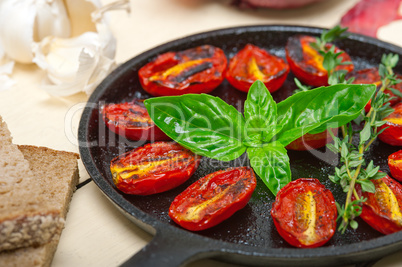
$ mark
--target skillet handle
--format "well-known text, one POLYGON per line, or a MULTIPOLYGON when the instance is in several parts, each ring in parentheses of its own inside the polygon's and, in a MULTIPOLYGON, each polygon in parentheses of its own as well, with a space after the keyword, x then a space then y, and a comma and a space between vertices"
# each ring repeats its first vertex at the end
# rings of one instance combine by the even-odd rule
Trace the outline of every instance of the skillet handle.
POLYGON ((199 240, 197 241, 186 235, 180 235, 180 233, 174 233, 170 232, 158 231, 150 243, 121 265, 121 267, 133 267, 137 266, 146 267, 162 266, 167 267, 178 267, 193 261, 213 256, 218 254, 217 251, 213 251, 207 244, 200 244, 199 240))

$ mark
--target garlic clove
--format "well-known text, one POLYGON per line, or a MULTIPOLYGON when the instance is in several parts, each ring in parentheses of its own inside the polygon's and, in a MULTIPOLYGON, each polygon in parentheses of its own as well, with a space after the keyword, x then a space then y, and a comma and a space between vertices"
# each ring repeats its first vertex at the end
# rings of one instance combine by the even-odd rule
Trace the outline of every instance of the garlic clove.
POLYGON ((79 56, 79 64, 78 69, 74 74, 73 79, 68 79, 68 77, 62 77, 59 75, 56 77, 48 76, 41 88, 48 92, 50 94, 54 96, 67 96, 75 94, 81 92, 88 82, 89 78, 96 66, 97 59, 86 53, 82 50, 79 56))
POLYGON ((116 50, 116 40, 109 28, 108 24, 104 23, 98 23, 97 26, 97 30, 99 34, 99 39, 103 55, 109 58, 113 59, 115 58, 116 50))
POLYGON ((35 57, 33 60, 39 67, 47 72, 47 77, 44 81, 41 87, 51 95, 60 96, 68 96, 82 91, 89 95, 95 88, 115 67, 115 63, 114 59, 116 50, 116 41, 111 31, 107 22, 107 11, 115 9, 124 9, 129 12, 129 0, 121 0, 113 2, 108 5, 101 8, 99 2, 94 0, 88 0, 77 8, 76 1, 70 0, 64 0, 71 20, 72 38, 57 38, 49 36, 40 42, 33 45, 35 57), (76 21, 80 22, 78 31, 76 28, 76 21))
POLYGON ((45 36, 52 35, 62 37, 66 37, 70 36, 70 23, 66 9, 63 0, 26 0, 22 1, 14 0, 2 0, 0 4, 0 42, 3 47, 6 54, 12 59, 21 63, 32 63, 33 56, 31 46, 33 42, 42 40, 45 36))
POLYGON ((46 37, 42 42, 33 45, 33 49, 35 56, 33 60, 40 68, 47 71, 50 79, 56 83, 60 82, 60 80, 70 81, 74 80, 75 74, 78 70, 80 64, 79 60, 81 52, 90 54, 90 56, 94 58, 97 48, 100 45, 96 33, 92 32, 87 32, 80 36, 73 38, 59 38, 51 36, 46 37))
MULTIPOLYGON (((90 94, 96 86, 115 66, 116 41, 109 28, 107 21, 107 11, 115 9, 124 9, 130 12, 130 0, 118 0, 102 7, 100 0, 0 0, 0 45, 4 50, 5 56, 21 63, 35 63, 42 69, 46 71, 47 76, 42 87, 52 95, 70 95, 82 91, 90 94)), ((0 57, 2 52, 0 48, 0 57)))
POLYGON ((71 36, 71 30, 70 21, 63 0, 37 0, 35 3, 36 10, 37 12, 35 20, 34 31, 34 41, 40 41, 44 38, 50 35, 66 38, 71 36))
POLYGON ((54 83, 49 80, 45 80, 43 85, 41 87, 50 94, 54 96, 68 96, 82 92, 85 92, 88 96, 92 93, 101 80, 103 79, 114 69, 115 65, 114 61, 109 59, 105 57, 100 58, 96 68, 92 69, 94 59, 89 58, 86 54, 80 56, 82 63, 74 81, 68 82, 62 82, 58 84, 54 83))
POLYGON ((102 55, 99 59, 99 63, 97 68, 95 69, 83 90, 87 95, 90 95, 95 89, 102 80, 106 78, 109 73, 116 67, 115 61, 110 59, 110 58, 103 56, 102 55))
POLYGON ((32 63, 33 56, 31 50, 31 45, 33 41, 33 27, 36 15, 36 10, 34 0, 19 1, 3 0, 0 4, 0 41, 5 53, 12 59, 22 63, 32 63))
MULTIPOLYGON (((103 42, 103 34, 92 32, 86 32, 76 38, 63 38, 47 37, 40 43, 34 45, 35 58, 33 60, 38 66, 47 72, 47 78, 42 86, 42 88, 52 95, 63 96, 71 95, 83 91, 90 95, 96 85, 95 83, 101 81, 114 67, 114 62, 113 57, 110 58, 103 52, 107 44, 103 42)), ((111 40, 107 37, 106 40, 111 40)))

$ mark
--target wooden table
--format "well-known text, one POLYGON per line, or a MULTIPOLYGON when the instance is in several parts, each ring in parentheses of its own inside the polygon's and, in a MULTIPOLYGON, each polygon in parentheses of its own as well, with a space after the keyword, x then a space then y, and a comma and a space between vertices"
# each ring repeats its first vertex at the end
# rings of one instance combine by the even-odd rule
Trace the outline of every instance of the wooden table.
MULTIPOLYGON (((328 0, 308 7, 292 10, 241 10, 229 4, 231 0, 131 0, 132 13, 128 15, 122 11, 110 12, 110 21, 113 32, 117 40, 116 63, 121 63, 153 47, 177 38, 204 31, 236 26, 264 24, 281 24, 326 27, 332 27, 338 23, 342 15, 358 1, 356 0, 328 0)), ((152 240, 152 236, 134 225, 110 203, 93 182, 89 182, 76 191, 72 200, 66 223, 52 266, 56 267, 75 266, 118 266, 152 240)), ((12 77, 17 83, 12 89, 0 92, 0 114, 7 122, 16 144, 29 144, 49 147, 55 149, 78 152, 76 137, 81 112, 88 98, 86 94, 79 94, 69 97, 57 98, 49 95, 38 87, 45 74, 34 65, 25 65, 17 64, 12 77)), ((373 266, 402 266, 402 252, 386 257, 373 266)), ((188 264, 193 267, 208 264, 215 266, 236 266, 209 260, 204 260, 188 264)), ((87 172, 80 161, 81 183, 89 179, 87 172)), ((103 0, 103 4, 111 1, 103 0)))

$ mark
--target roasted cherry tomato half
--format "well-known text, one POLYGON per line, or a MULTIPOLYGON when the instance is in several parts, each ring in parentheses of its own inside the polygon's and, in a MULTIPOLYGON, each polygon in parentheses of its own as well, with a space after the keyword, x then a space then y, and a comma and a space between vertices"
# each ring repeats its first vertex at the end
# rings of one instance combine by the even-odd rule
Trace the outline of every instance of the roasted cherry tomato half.
POLYGON ((398 150, 400 151, 395 152, 388 156, 388 164, 391 174, 393 178, 399 181, 402 181, 402 150, 398 150))
POLYGON ((247 92, 254 81, 259 80, 263 82, 270 92, 274 92, 280 88, 286 79, 289 72, 289 66, 282 58, 272 55, 265 50, 251 44, 247 44, 244 48, 237 53, 229 62, 228 70, 225 72, 225 76, 229 83, 237 89, 241 91, 247 92))
POLYGON ((301 178, 287 184, 277 193, 276 198, 271 211, 271 215, 278 232, 290 245, 303 248, 311 248, 320 246, 326 243, 334 234, 336 230, 336 226, 337 210, 334 198, 331 192, 322 185, 317 179, 311 178, 301 178))
POLYGON ((175 198, 170 207, 169 212, 169 216, 178 224, 184 228, 193 231, 198 231, 206 229, 216 225, 230 217, 237 211, 243 208, 248 202, 256 186, 256 178, 252 169, 248 167, 237 167, 219 171, 206 175, 191 185, 184 191, 175 198))
POLYGON ((378 129, 380 130, 387 128, 378 136, 380 140, 388 144, 395 146, 402 146, 402 103, 399 103, 393 107, 395 111, 385 118, 386 124, 385 124, 378 129))
POLYGON ((114 183, 118 189, 127 194, 144 195, 148 195, 166 191, 176 187, 188 180, 196 170, 199 164, 200 158, 189 150, 184 148, 175 142, 164 142, 160 142, 150 143, 127 152, 115 158, 111 161, 110 168, 114 183))
POLYGON ((402 230, 402 185, 388 176, 382 177, 384 178, 372 180, 375 186, 375 193, 364 192, 362 193, 360 187, 356 187, 359 195, 368 199, 363 203, 362 212, 360 217, 374 229, 384 234, 390 234, 402 230))
POLYGON ((219 48, 209 45, 201 46, 178 52, 168 52, 160 55, 154 60, 145 65, 138 71, 139 79, 144 90, 155 96, 161 96, 180 95, 188 93, 208 93, 220 85, 224 78, 223 75, 227 65, 227 60, 223 51, 219 48))
POLYGON ((154 141, 169 140, 170 138, 153 123, 144 105, 144 100, 135 99, 131 102, 104 105, 101 110, 103 119, 105 123, 110 130, 131 140, 147 140, 154 141))
MULTIPOLYGON (((328 85, 328 74, 323 65, 323 56, 309 44, 317 42, 315 37, 302 35, 297 35, 289 38, 285 48, 286 56, 290 69, 299 80, 305 84, 318 87, 319 86, 324 86, 328 85)), ((350 56, 344 51, 336 47, 334 52, 337 53, 342 51, 343 53, 338 57, 342 58, 342 62, 351 61, 350 56)), ((348 72, 352 71, 354 68, 353 64, 349 64, 345 65, 337 66, 336 70, 344 69, 348 72)), ((327 44, 326 48, 330 48, 333 44, 327 44)))
MULTIPOLYGON (((310 134, 308 133, 290 143, 290 144, 286 146, 286 149, 293 150, 301 151, 308 150, 317 149, 323 147, 328 143, 332 141, 333 139, 328 130, 323 131, 325 132, 314 134, 310 134)), ((337 133, 337 129, 333 128, 335 129, 331 129, 335 136, 337 133)))
MULTIPOLYGON (((353 84, 374 84, 379 88, 380 88, 382 84, 381 80, 381 76, 379 75, 378 68, 366 68, 368 69, 356 70, 355 70, 349 73, 346 77, 346 79, 348 79, 352 77, 354 77, 353 84)), ((401 98, 392 93, 392 91, 387 89, 383 92, 387 94, 392 98, 389 101, 389 102, 391 106, 401 101, 401 98)), ((399 84, 391 86, 392 88, 397 90, 401 92, 402 94, 402 85, 400 82, 399 84)), ((365 107, 365 111, 368 113, 371 107, 371 99, 368 104, 365 107)), ((402 75, 397 74, 397 79, 402 79, 402 75)))

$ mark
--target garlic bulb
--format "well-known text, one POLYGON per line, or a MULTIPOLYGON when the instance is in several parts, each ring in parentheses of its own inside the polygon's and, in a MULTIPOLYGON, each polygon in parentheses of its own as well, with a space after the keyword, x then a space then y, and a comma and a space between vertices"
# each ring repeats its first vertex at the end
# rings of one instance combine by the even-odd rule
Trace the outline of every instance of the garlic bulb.
POLYGON ((62 37, 70 37, 70 23, 68 18, 66 9, 62 0, 54 0, 50 1, 44 0, 26 0, 22 1, 14 0, 2 0, 0 4, 0 44, 9 58, 21 63, 32 63, 33 56, 31 44, 35 41, 39 41, 46 36, 51 35, 62 37))
MULTIPOLYGON (((81 6, 76 5, 76 1, 66 1, 68 7, 72 7, 68 14, 75 14, 81 18, 82 25, 73 25, 73 29, 77 26, 84 33, 72 38, 59 38, 52 36, 48 36, 39 43, 33 44, 33 51, 35 56, 33 60, 40 68, 47 71, 47 77, 41 87, 52 95, 65 96, 77 93, 83 91, 89 94, 93 91, 97 84, 114 68, 115 44, 115 40, 105 22, 102 18, 97 22, 92 21, 91 14, 100 8, 100 4, 94 1, 89 1, 81 6)), ((74 33, 80 33, 77 29, 74 33)))
POLYGON ((70 95, 83 91, 90 94, 96 86, 115 66, 115 59, 116 41, 109 28, 105 12, 115 9, 126 9, 129 13, 129 0, 121 0, 113 2, 103 8, 98 0, 0 0, 0 45, 4 50, 4 55, 20 63, 35 63, 47 73, 46 77, 41 87, 52 95, 65 96, 70 95))

